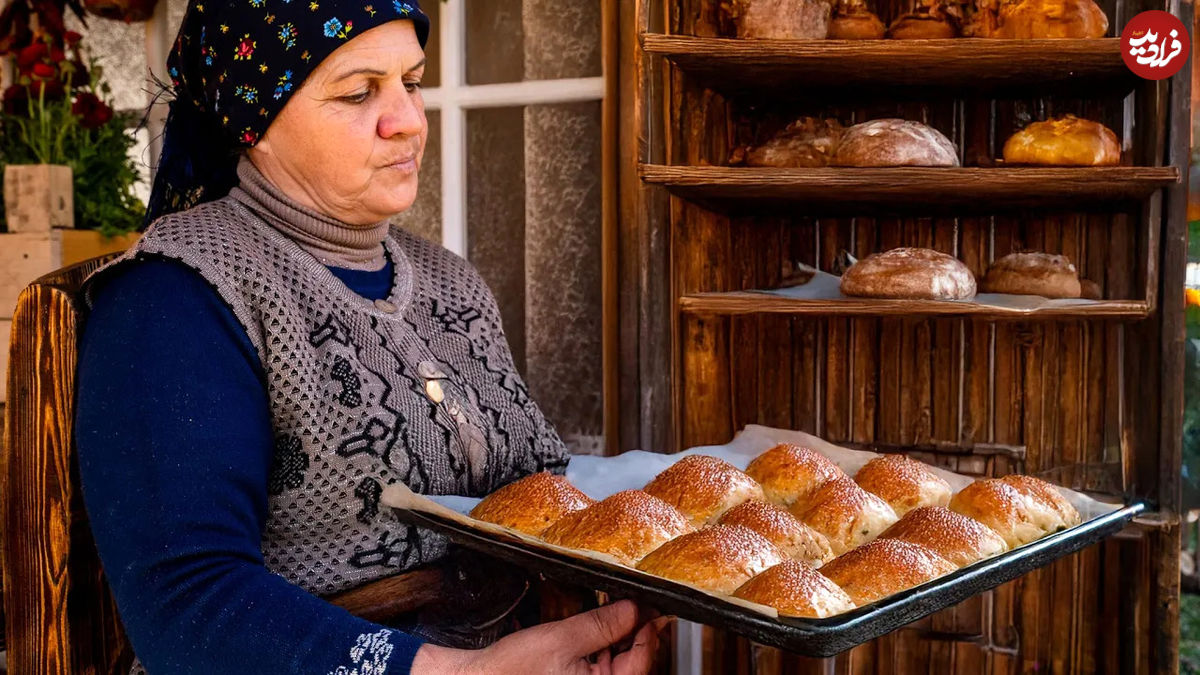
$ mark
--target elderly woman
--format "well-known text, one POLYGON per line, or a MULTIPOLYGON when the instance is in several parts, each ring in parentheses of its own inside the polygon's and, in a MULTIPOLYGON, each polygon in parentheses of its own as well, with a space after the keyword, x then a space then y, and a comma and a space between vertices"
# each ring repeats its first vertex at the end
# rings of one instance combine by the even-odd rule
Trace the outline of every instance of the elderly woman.
POLYGON ((77 432, 82 483, 92 528, 125 627, 142 666, 153 675, 185 673, 332 673, 386 675, 421 673, 646 672, 655 648, 657 621, 638 627, 637 610, 629 601, 514 633, 479 650, 459 650, 427 642, 420 624, 406 632, 364 621, 318 598, 443 558, 444 541, 397 521, 378 501, 384 486, 399 481, 422 493, 483 495, 523 474, 565 468, 568 454, 516 373, 492 294, 468 262, 387 224, 414 202, 427 129, 420 86, 429 21, 414 1, 382 0, 374 5, 337 0, 192 0, 168 65, 175 95, 150 207, 153 223, 133 249, 89 279, 85 289, 91 312, 79 355, 77 432))

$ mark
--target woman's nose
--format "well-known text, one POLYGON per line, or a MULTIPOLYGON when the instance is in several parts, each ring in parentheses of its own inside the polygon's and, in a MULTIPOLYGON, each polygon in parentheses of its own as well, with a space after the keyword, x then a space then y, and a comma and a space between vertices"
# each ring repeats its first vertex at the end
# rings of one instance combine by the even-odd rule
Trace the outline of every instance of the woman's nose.
POLYGON ((427 123, 425 118, 423 104, 420 91, 410 92, 405 90, 402 94, 398 95, 393 104, 388 106, 378 122, 378 133, 381 138, 389 138, 396 135, 415 136, 423 132, 427 123))

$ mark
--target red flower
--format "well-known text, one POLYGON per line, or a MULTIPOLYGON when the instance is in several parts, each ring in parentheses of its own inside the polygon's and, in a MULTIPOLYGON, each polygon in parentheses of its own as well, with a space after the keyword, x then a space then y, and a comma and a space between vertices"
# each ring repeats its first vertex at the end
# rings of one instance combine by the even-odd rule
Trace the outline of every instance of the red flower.
POLYGON ((109 122, 113 116, 113 110, 95 95, 88 92, 81 92, 76 97, 71 109, 73 113, 81 118, 81 127, 92 129, 97 128, 109 122))
POLYGON ((49 56, 51 61, 55 63, 59 63, 65 60, 65 54, 63 50, 58 48, 53 48, 50 52, 49 56))
POLYGON ((11 85, 3 92, 3 108, 6 113, 11 114, 17 114, 26 110, 29 93, 28 87, 20 85, 11 85))
POLYGON ((32 73, 36 78, 49 79, 54 78, 58 72, 54 66, 44 63, 39 62, 34 64, 32 69, 32 73))
POLYGON ((64 37, 68 45, 74 45, 78 43, 82 38, 81 34, 75 31, 68 30, 64 33, 64 37))
POLYGON ((86 67, 79 61, 73 61, 70 80, 70 86, 74 88, 86 86, 90 83, 90 75, 86 67))
POLYGON ((46 44, 40 42, 24 47, 18 52, 17 61, 18 68, 23 71, 27 70, 44 57, 47 53, 48 49, 46 44))

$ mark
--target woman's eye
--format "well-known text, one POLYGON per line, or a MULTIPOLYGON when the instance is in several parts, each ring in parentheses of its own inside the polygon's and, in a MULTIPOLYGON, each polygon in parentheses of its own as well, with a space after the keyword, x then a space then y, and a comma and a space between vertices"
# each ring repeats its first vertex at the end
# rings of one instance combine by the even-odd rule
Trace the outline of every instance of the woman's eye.
POLYGON ((354 94, 340 97, 340 99, 347 102, 356 104, 364 102, 368 98, 370 91, 364 91, 354 94))
POLYGON ((410 82, 406 82, 404 83, 406 91, 411 93, 416 91, 421 88, 421 83, 418 81, 412 81, 410 82))

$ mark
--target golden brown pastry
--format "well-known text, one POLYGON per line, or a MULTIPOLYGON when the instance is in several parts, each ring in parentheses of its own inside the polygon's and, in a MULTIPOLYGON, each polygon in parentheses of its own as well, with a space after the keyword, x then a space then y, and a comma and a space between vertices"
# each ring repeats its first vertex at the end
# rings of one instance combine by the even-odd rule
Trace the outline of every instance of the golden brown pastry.
POLYGON ((851 126, 844 131, 833 157, 832 165, 848 167, 896 167, 900 166, 955 167, 960 165, 954 145, 936 129, 915 121, 893 118, 884 118, 872 120, 851 126))
POLYGON ((1057 487, 1047 482, 1028 475, 1008 475, 999 479, 1012 486, 1032 500, 1036 504, 1049 510, 1053 515, 1046 523, 1047 534, 1078 525, 1081 521, 1080 515, 1073 505, 1064 497, 1057 487))
POLYGON ((548 543, 561 546, 595 551, 613 556, 630 567, 647 554, 673 538, 694 531, 686 519, 672 506, 641 491, 627 490, 613 495, 584 509, 567 514, 544 532, 542 538, 548 543))
POLYGON ((715 525, 669 541, 643 558, 636 568, 648 573, 694 585, 709 591, 728 594, 762 571, 783 561, 785 556, 765 538, 750 529, 735 525, 715 525))
POLYGON ((1081 296, 1081 285, 1076 268, 1066 256, 1036 252, 1008 254, 996 261, 990 266, 986 275, 980 283, 980 289, 984 292, 1023 295, 1035 295, 1048 298, 1077 298, 1081 296))
POLYGON ((952 563, 925 547, 905 541, 893 539, 878 539, 845 554, 826 565, 820 572, 842 588, 857 606, 862 606, 944 575, 957 569, 952 563))
POLYGON ((1094 300, 1100 300, 1103 296, 1099 284, 1091 280, 1081 278, 1080 283, 1081 291, 1079 297, 1094 300))
POLYGON ((999 2, 998 15, 989 21, 983 21, 992 28, 975 31, 976 36, 983 37, 1021 39, 1091 39, 1104 37, 1108 29, 1109 21, 1102 9, 1092 0, 1021 0, 1013 2, 999 2))
POLYGON ((839 0, 835 6, 835 11, 829 29, 827 37, 831 39, 857 40, 874 39, 881 39, 885 37, 886 27, 878 17, 868 9, 865 0, 839 0))
POLYGON ((791 167, 808 168, 823 167, 828 165, 843 131, 842 125, 836 119, 820 119, 809 117, 802 117, 787 126, 762 145, 736 148, 731 155, 729 164, 757 167, 771 167, 786 168, 791 167))
POLYGON ((840 284, 841 292, 848 296, 907 299, 958 300, 973 298, 976 292, 976 281, 967 266, 952 256, 929 249, 904 247, 870 255, 858 261, 843 274, 840 284))
POLYGON ((720 7, 736 27, 737 37, 745 39, 824 39, 827 35, 832 13, 833 0, 722 0, 720 7))
POLYGON ((773 607, 783 616, 825 618, 853 609, 854 605, 849 596, 838 586, 808 565, 794 560, 786 560, 753 577, 734 592, 735 597, 773 607))
POLYGON ((1003 538, 993 530, 973 519, 940 506, 923 506, 910 511, 880 535, 879 539, 896 539, 923 546, 927 548, 960 567, 1005 552, 1008 548, 1003 538))
POLYGON ((719 523, 725 525, 742 525, 760 534, 777 546, 786 556, 806 563, 816 568, 835 557, 826 537, 805 524, 786 510, 776 505, 753 499, 729 510, 720 518, 719 523))
POLYGON ((955 495, 950 502, 949 509, 979 521, 999 534, 1011 549, 1038 539, 1052 531, 1056 524, 1062 522, 1062 518, 1050 505, 1037 503, 1012 485, 999 479, 981 479, 974 482, 955 495))
POLYGON ((644 491, 674 506, 697 528, 713 523, 727 510, 747 500, 764 498, 762 488, 750 477, 727 462, 715 457, 703 455, 691 455, 681 459, 660 473, 644 487, 644 491))
POLYGON ((1111 166, 1120 164, 1121 156, 1120 144, 1114 132, 1102 124, 1067 114, 1058 118, 1032 123, 1008 138, 1003 147, 1004 162, 1011 164, 1062 166, 1111 166))
POLYGON ((855 476, 855 480, 862 488, 886 501, 900 518, 910 510, 920 506, 944 506, 949 503, 952 492, 950 485, 943 479, 935 474, 923 463, 902 455, 888 454, 875 458, 862 467, 855 476))
POLYGON ((959 31, 956 25, 947 16, 928 12, 910 12, 896 18, 888 28, 887 37, 894 39, 946 39, 958 37, 959 31))
POLYGON ((568 513, 582 509, 596 502, 569 483, 566 478, 543 471, 505 485, 483 499, 470 513, 471 517, 493 523, 537 537, 560 518, 568 513))
POLYGON ((874 538, 898 520, 894 511, 886 502, 859 487, 851 478, 843 476, 830 481, 817 490, 801 514, 794 507, 792 511, 811 527, 826 536, 835 555, 840 555, 874 538))
POLYGON ((803 505, 814 492, 828 481, 846 474, 825 456, 809 448, 787 443, 775 446, 754 459, 747 468, 746 473, 761 485, 766 498, 773 503, 789 508, 798 503, 803 505))

